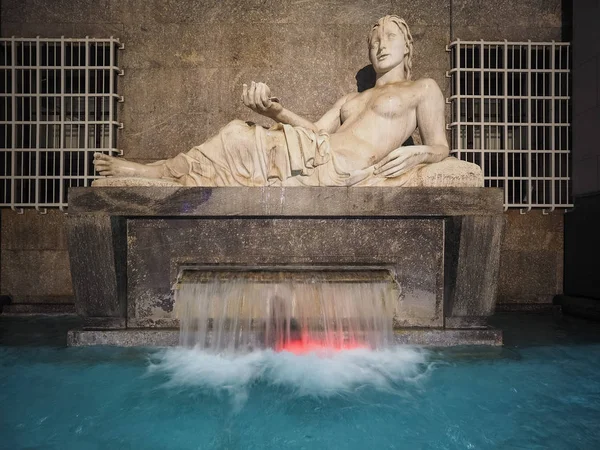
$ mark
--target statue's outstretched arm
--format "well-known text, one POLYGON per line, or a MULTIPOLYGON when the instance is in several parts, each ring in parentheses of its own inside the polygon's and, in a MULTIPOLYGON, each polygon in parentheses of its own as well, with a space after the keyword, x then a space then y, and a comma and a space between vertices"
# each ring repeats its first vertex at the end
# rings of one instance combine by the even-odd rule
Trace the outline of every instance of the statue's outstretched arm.
POLYGON ((283 107, 275 98, 271 96, 270 88, 266 84, 253 82, 249 85, 243 84, 242 100, 247 107, 260 114, 270 118, 276 122, 288 124, 295 126, 301 126, 307 129, 315 131, 324 130, 331 133, 335 132, 340 125, 340 112, 341 106, 345 103, 347 96, 341 99, 320 119, 315 123, 310 121, 283 107))
POLYGON ((395 177, 401 175, 418 164, 439 162, 450 154, 445 129, 444 98, 440 88, 434 80, 424 79, 417 82, 421 84, 420 97, 416 110, 417 125, 422 139, 423 145, 400 147, 392 151, 375 166, 375 174, 390 177, 395 177))

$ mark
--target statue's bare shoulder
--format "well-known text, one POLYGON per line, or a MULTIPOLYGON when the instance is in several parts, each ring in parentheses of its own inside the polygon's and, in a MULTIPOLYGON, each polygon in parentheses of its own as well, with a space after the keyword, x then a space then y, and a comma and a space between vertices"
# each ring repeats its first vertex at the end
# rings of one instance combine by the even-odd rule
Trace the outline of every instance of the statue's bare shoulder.
POLYGON ((414 82, 415 86, 419 93, 420 99, 421 101, 426 100, 433 101, 437 101, 441 100, 443 103, 443 95, 441 90, 439 86, 435 80, 431 78, 423 78, 414 82))
POLYGON ((415 100, 423 100, 432 96, 438 97, 437 96, 441 95, 441 91, 436 81, 431 78, 423 78, 416 80, 405 80, 394 83, 387 86, 388 89, 392 89, 398 93, 407 94, 412 96, 416 94, 415 100))
MULTIPOLYGON (((412 99, 415 104, 432 98, 437 99, 442 98, 442 93, 436 81, 431 78, 424 78, 416 80, 404 80, 397 82, 388 84, 382 87, 375 87, 366 91, 360 95, 366 94, 371 98, 381 95, 390 95, 400 97, 404 100, 412 99)), ((356 97, 349 97, 347 101, 350 101, 356 97)))

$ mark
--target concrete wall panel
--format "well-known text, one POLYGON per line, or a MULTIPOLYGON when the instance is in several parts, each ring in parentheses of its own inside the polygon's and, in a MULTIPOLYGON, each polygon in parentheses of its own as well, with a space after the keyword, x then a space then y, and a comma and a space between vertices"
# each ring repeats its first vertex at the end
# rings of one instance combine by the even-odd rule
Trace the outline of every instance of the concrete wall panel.
POLYGON ((525 1, 513 0, 504 0, 497 2, 491 2, 483 0, 454 0, 452 4, 453 38, 459 38, 463 40, 501 40, 505 39, 514 41, 525 40, 560 40, 562 27, 562 6, 560 1, 532 0, 525 1))
POLYGON ((65 301, 64 297, 69 297, 73 295, 68 254, 67 250, 2 250, 0 267, 2 272, 2 285, 0 291, 1 295, 10 295, 14 303, 48 303, 57 301, 61 303, 65 301))
POLYGON ((560 210, 545 215, 540 210, 522 214, 517 210, 511 210, 506 214, 507 220, 504 237, 501 248, 501 257, 498 299, 498 303, 548 303, 552 301, 553 296, 562 293, 563 279, 563 254, 564 248, 563 235, 564 213, 560 210))
POLYGON ((9 209, 2 209, 1 226, 0 231, 2 239, 0 241, 2 250, 21 250, 25 251, 30 250, 67 250, 66 237, 65 239, 64 228, 66 221, 66 214, 57 210, 48 210, 46 214, 41 214, 34 210, 25 210, 23 214, 19 214, 9 209))

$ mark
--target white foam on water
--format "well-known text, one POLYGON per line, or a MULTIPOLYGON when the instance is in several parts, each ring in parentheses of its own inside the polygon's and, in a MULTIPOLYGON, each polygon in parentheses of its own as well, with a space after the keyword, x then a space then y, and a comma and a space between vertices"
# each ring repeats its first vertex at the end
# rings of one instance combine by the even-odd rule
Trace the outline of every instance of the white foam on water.
POLYGON ((357 349, 296 355, 288 352, 276 352, 272 350, 263 350, 242 354, 212 353, 198 349, 180 348, 169 349, 154 354, 148 370, 150 374, 163 374, 169 377, 165 387, 194 387, 216 395, 229 394, 236 410, 244 405, 253 384, 261 383, 290 390, 295 396, 328 397, 339 395, 350 395, 364 389, 370 389, 401 394, 407 384, 415 385, 428 375, 433 365, 429 360, 429 352, 415 347, 395 347, 379 350, 357 349))

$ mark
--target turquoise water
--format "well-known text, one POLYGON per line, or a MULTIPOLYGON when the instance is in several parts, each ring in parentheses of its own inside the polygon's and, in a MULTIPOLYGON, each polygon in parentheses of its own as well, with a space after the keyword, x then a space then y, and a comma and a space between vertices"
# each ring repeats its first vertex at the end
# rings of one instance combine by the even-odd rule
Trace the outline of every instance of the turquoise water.
POLYGON ((234 358, 203 354, 192 350, 115 349, 111 348, 64 348, 64 330, 73 325, 73 321, 0 319, 0 448, 13 449, 372 449, 600 449, 600 332, 597 324, 570 318, 506 314, 494 319, 505 331, 506 346, 502 349, 459 348, 444 350, 400 348, 379 352, 354 351, 334 354, 297 356, 285 353, 260 352, 234 358))

